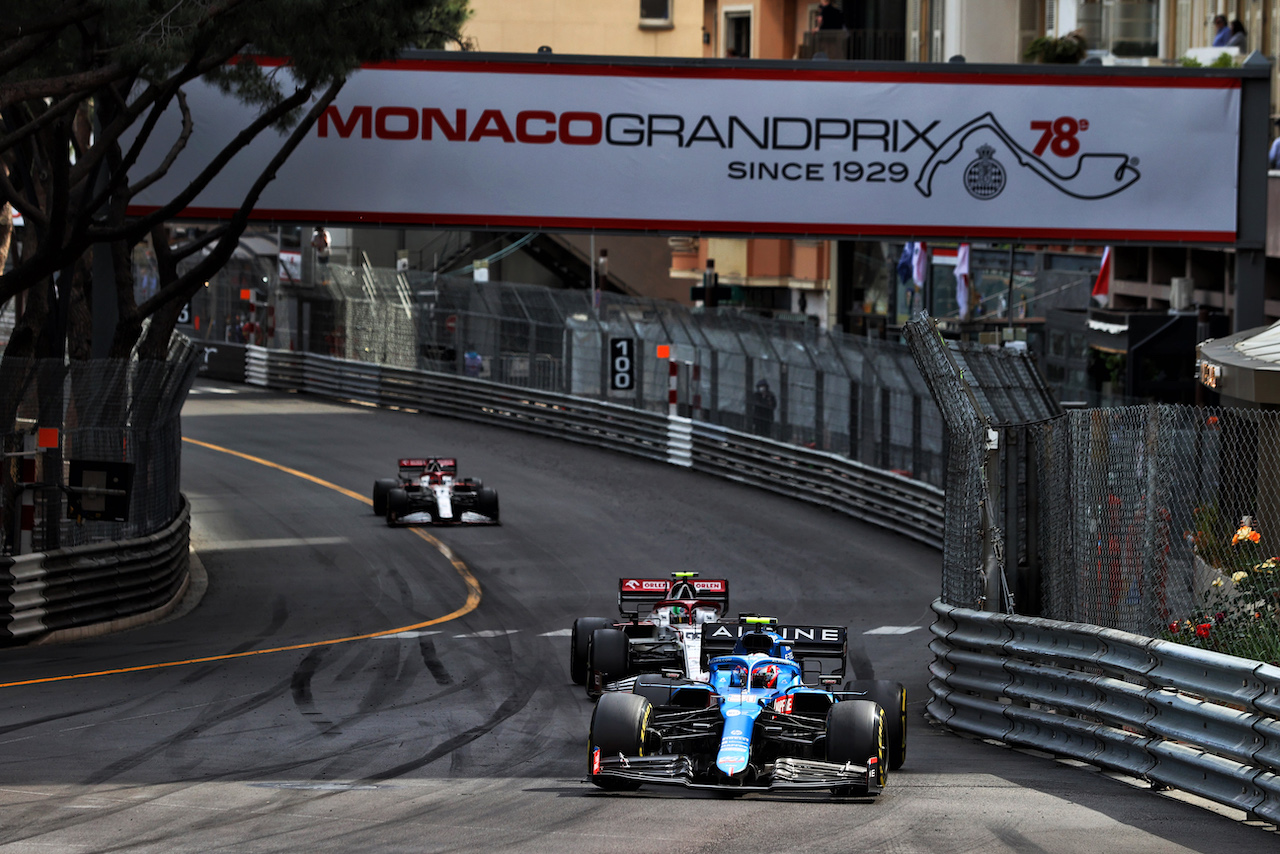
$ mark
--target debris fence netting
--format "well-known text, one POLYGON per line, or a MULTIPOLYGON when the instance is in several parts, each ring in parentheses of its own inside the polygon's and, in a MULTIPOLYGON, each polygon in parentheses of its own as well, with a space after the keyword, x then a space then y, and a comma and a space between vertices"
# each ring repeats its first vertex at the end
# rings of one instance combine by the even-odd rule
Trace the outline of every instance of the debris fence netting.
POLYGON ((180 510, 181 408, 197 370, 197 349, 185 336, 175 335, 166 361, 112 360, 2 359, 0 363, 0 423, 6 426, 3 435, 4 465, 0 469, 0 551, 8 555, 146 536, 169 525, 180 510), (110 481, 82 476, 80 485, 72 482, 73 468, 109 473, 110 481), (103 493, 129 486, 126 496, 103 493), (73 517, 68 510, 78 505, 82 513, 73 517), (78 493, 76 486, 99 490, 78 493))

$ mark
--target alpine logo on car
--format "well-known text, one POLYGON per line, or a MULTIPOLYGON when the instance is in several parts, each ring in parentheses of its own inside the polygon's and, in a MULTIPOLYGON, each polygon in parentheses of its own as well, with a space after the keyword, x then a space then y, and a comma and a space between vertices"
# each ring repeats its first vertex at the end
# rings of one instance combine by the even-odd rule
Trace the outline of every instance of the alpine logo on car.
MULTIPOLYGON (((846 633, 844 627, 777 626, 777 631, 784 641, 809 641, 823 643, 840 643, 844 641, 846 633)), ((739 624, 717 624, 704 626, 703 637, 709 639, 721 639, 731 641, 741 636, 750 627, 739 624)))

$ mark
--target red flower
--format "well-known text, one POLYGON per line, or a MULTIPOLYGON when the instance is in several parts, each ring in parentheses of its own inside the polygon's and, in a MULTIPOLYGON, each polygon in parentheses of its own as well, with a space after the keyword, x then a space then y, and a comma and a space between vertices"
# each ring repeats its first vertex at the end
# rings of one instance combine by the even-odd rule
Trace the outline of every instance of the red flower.
POLYGON ((1176 621, 1174 621, 1169 624, 1169 629, 1172 634, 1177 634, 1179 630, 1179 626, 1180 624, 1176 621))
POLYGON ((1226 616, 1224 612, 1217 612, 1214 617, 1215 622, 1222 622, 1226 616))
POLYGON ((1211 630, 1211 624, 1207 623, 1203 623, 1196 627, 1196 633, 1198 637, 1205 638, 1209 637, 1211 630))

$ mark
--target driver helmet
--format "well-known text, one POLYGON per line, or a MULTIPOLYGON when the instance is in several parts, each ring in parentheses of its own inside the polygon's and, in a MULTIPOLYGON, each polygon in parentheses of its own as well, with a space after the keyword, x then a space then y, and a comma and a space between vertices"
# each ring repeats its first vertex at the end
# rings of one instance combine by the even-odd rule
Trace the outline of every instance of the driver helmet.
POLYGON ((442 483, 443 479, 443 475, 438 471, 432 471, 429 475, 429 484, 433 485, 442 483))
POLYGON ((687 624, 691 622, 690 609, 683 605, 672 605, 669 610, 669 622, 673 624, 687 624))
POLYGON ((774 664, 768 664, 753 671, 751 679, 752 681, 752 688, 767 688, 771 689, 776 688, 779 674, 779 667, 774 664))

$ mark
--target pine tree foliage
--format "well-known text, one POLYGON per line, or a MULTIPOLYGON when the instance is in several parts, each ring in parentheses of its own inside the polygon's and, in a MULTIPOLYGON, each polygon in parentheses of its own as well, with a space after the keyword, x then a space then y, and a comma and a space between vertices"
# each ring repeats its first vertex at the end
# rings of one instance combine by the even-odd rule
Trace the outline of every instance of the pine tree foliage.
POLYGON ((88 358, 92 283, 91 249, 110 247, 119 317, 111 357, 163 358, 179 311, 201 285, 232 257, 256 199, 351 74, 360 64, 391 59, 405 48, 439 48, 461 42, 459 33, 468 13, 465 0, 6 0, 0 20, 0 271, 11 244, 11 210, 24 216, 24 239, 8 273, 0 276, 0 304, 20 296, 24 310, 4 355, 88 358), (179 107, 185 119, 181 135, 165 142, 172 159, 196 131, 185 108, 183 87, 203 77, 254 108, 256 117, 189 186, 147 217, 129 218, 125 213, 135 193, 159 179, 165 167, 148 176, 129 171, 163 111, 179 107), (163 227, 206 186, 233 155, 262 134, 280 134, 280 151, 248 192, 239 211, 199 243, 172 250, 163 227), (131 261, 133 247, 151 235, 161 273, 161 289, 141 305, 134 303, 131 261), (178 275, 178 262, 207 250, 196 264, 178 275))

